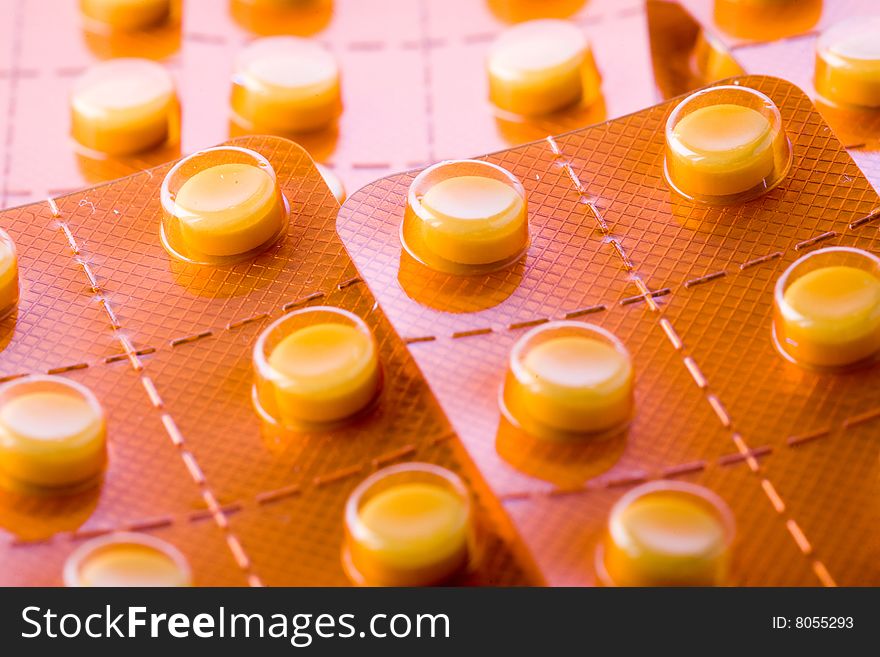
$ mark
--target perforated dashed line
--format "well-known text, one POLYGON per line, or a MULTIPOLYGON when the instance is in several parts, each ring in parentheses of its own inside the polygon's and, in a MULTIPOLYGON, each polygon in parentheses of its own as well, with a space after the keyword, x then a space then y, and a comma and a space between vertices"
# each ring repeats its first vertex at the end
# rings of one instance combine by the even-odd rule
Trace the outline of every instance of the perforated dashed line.
MULTIPOLYGON (((738 444, 738 450, 736 453, 720 457, 718 460, 718 465, 725 466, 736 464, 742 462, 746 462, 752 472, 757 472, 759 468, 758 460, 757 459, 772 453, 773 449, 771 446, 767 445, 755 448, 749 448, 743 444, 740 448, 738 444)), ((735 444, 738 438, 741 442, 741 439, 738 434, 734 434, 735 444)))
MULTIPOLYGON (((15 117, 18 100, 17 90, 19 75, 11 75, 5 110, 6 126, 4 137, 4 152, 2 164, 2 188, 0 188, 0 206, 5 207, 10 196, 9 184, 12 172, 13 144, 15 132, 15 117)), ((18 72, 20 68, 20 62, 25 31, 24 26, 24 4, 20 2, 15 2, 10 16, 5 16, 7 22, 11 27, 10 44, 10 56, 11 72, 18 72)))
MULTIPOLYGON (((631 261, 619 241, 610 237, 606 242, 611 245, 621 262, 623 270, 631 274, 629 281, 640 291, 637 295, 629 296, 619 300, 616 305, 625 306, 645 302, 652 311, 660 309, 655 299, 673 294, 673 287, 665 287, 650 291, 641 277, 632 273, 634 269, 631 261)), ((728 276, 728 271, 719 271, 682 282, 681 287, 687 289, 715 282, 728 276)), ((737 268, 741 272, 778 259, 785 254, 781 251, 777 251, 740 263, 737 268)), ((481 334, 468 331, 459 331, 450 335, 438 334, 404 338, 407 344, 433 341, 440 338, 469 336, 481 334)), ((593 200, 582 197, 582 202, 594 216, 598 228, 607 236, 609 228, 593 200)), ((796 244, 791 248, 798 251, 843 234, 834 231, 830 231, 796 244)), ((593 313, 607 310, 606 304, 598 304, 589 308, 561 313, 561 318, 570 319, 593 313)), ((865 216, 850 223, 848 227, 852 230, 857 229, 880 218, 880 206, 865 216)), ((496 328, 504 330, 514 329, 531 322, 540 323, 557 319, 554 315, 515 322, 496 328)), ((569 176, 579 194, 583 194, 583 185, 568 162, 562 162, 561 166, 570 172, 569 176)), ((556 157, 562 159, 563 155, 552 137, 545 138, 556 157)), ((660 323, 667 333, 671 325, 664 317, 660 323)), ((475 330, 475 331, 492 332, 496 327, 475 330)), ((675 350, 682 349, 679 343, 675 350)))
POLYGON ((660 324, 672 346, 677 352, 683 349, 683 343, 670 321, 666 318, 660 318, 660 324))
POLYGON ((827 436, 830 434, 830 428, 823 428, 806 434, 795 436, 789 436, 786 440, 786 444, 791 447, 814 441, 827 436))
POLYGON ((213 331, 207 330, 209 331, 203 331, 199 333, 179 338, 173 339, 169 342, 171 347, 176 347, 181 345, 190 343, 213 336, 213 331))
MULTIPOLYGON (((392 41, 353 39, 340 44, 324 43, 328 47, 334 46, 349 51, 365 51, 376 52, 396 48, 404 50, 435 49, 451 47, 460 44, 470 45, 489 42, 496 38, 500 32, 490 31, 472 32, 452 37, 431 37, 425 27, 421 40, 411 39, 392 41)), ((644 8, 638 4, 603 12, 571 17, 573 22, 583 25, 597 25, 610 20, 627 18, 644 14, 644 8)), ((240 41, 241 45, 247 45, 248 39, 238 40, 228 35, 195 31, 186 31, 181 35, 184 40, 207 45, 226 46, 232 41, 240 41)), ((83 69, 63 68, 56 68, 52 73, 57 76, 71 76, 83 69)), ((17 74, 23 72, 33 75, 40 75, 42 71, 16 68, 17 74)))
POLYGON ((607 310, 607 306, 603 304, 598 304, 598 305, 567 312, 563 315, 565 319, 573 319, 579 317, 597 313, 607 310))
POLYGON ((689 288, 711 282, 727 275, 727 271, 719 271, 686 281, 685 280, 684 287, 689 288))
POLYGON ((778 493, 772 483, 766 478, 761 478, 761 486, 777 513, 782 514, 786 512, 786 506, 780 495, 778 493))
POLYGON ((829 231, 797 243, 793 247, 796 252, 812 246, 816 244, 839 236, 840 233, 833 231, 829 231))
MULTIPOLYGON (((723 427, 730 430, 733 424, 732 419, 723 402, 714 392, 709 391, 709 382, 702 373, 695 359, 685 353, 682 358, 683 363, 723 427)), ((780 515, 785 513, 786 505, 768 478, 761 477, 761 486, 773 507, 780 515)), ((752 452, 740 434, 733 432, 731 437, 737 448, 744 457, 753 473, 759 473, 760 467, 752 452)), ((630 279, 637 287, 652 313, 660 314, 660 310, 651 291, 638 274, 632 273, 630 279)), ((682 352, 681 342, 671 322, 666 318, 658 318, 658 324, 678 352, 682 352)), ((804 543, 809 546, 806 537, 792 518, 787 518, 786 526, 805 555, 810 555, 812 550, 803 550, 804 543)), ((794 248, 799 250, 838 235, 833 230, 797 244, 794 248)), ((621 246, 615 242, 615 248, 624 266, 625 271, 630 272, 629 265, 631 261, 621 246)), ((553 138, 548 136, 547 140, 555 157, 564 160, 564 156, 553 138)), ((573 170, 569 177, 575 182, 575 189, 579 194, 583 194, 583 187, 573 170)), ((567 161, 562 164, 570 170, 571 166, 567 161)), ((715 276, 714 280, 719 280, 722 276, 715 276)), ((824 584, 826 580, 820 579, 824 584)))
POLYGON ((694 359, 690 356, 686 356, 683 360, 685 366, 698 387, 704 389, 708 386, 708 382, 694 359))
POLYGON ((426 132, 426 151, 430 161, 435 160, 435 137, 434 114, 432 57, 430 51, 435 45, 429 37, 429 6, 426 0, 419 0, 418 15, 419 29, 421 33, 421 39, 419 45, 422 61, 422 82, 424 89, 423 96, 426 132))
POLYGON ((230 529, 226 516, 209 487, 205 476, 195 457, 185 446, 185 438, 170 413, 163 410, 164 404, 152 380, 142 373, 144 366, 129 339, 122 333, 120 324, 100 286, 97 277, 87 262, 79 257, 80 250, 74 236, 67 223, 62 219, 62 215, 54 199, 48 199, 48 204, 53 217, 57 220, 61 229, 69 243, 75 259, 80 264, 93 292, 110 320, 114 336, 120 343, 131 364, 133 370, 138 373, 150 404, 161 413, 161 421, 171 441, 178 449, 182 460, 192 479, 199 488, 215 523, 224 534, 225 540, 237 563, 246 576, 249 583, 259 584, 259 578, 252 570, 252 565, 238 539, 230 529))
MULTIPOLYGON (((739 452, 753 474, 759 475, 761 469, 756 457, 755 450, 751 450, 739 432, 732 432, 731 437, 739 452)), ((772 482, 765 476, 760 476, 760 486, 774 510, 780 515, 786 515, 787 507, 783 499, 772 482)), ((802 530, 793 518, 789 517, 785 520, 786 527, 798 546, 805 556, 812 556, 812 547, 802 530)), ((705 393, 705 397, 724 428, 732 429, 732 419, 719 397, 713 393, 705 393)), ((813 570, 824 586, 834 586, 834 581, 824 564, 820 561, 814 559, 811 564, 813 570)), ((689 355, 682 359, 686 367, 690 371, 692 367, 697 367, 696 362, 689 355)), ((705 391, 708 387, 708 381, 703 378, 701 382, 697 382, 699 388, 705 391)), ((803 443, 803 440, 793 442, 789 438, 785 444, 790 447, 803 443)), ((823 432, 815 437, 828 434, 823 432)))
POLYGON ((875 221, 880 220, 880 207, 878 207, 865 216, 852 222, 848 224, 848 227, 851 231, 867 224, 875 221))
POLYGON ((749 260, 740 264, 738 269, 743 270, 748 269, 771 261, 782 257, 784 255, 780 250, 772 253, 749 260))
POLYGON ((58 374, 79 370, 85 369, 89 367, 88 363, 80 363, 76 364, 47 369, 47 374, 53 375, 58 374))
POLYGON ((880 407, 878 407, 846 419, 843 424, 844 428, 849 428, 880 418, 880 407))
MULTIPOLYGON (((739 433, 731 432, 731 438, 741 457, 752 473, 758 475, 761 470, 756 451, 751 449, 739 433)), ((774 485, 766 476, 761 476, 759 485, 777 514, 784 515, 787 510, 786 504, 774 485)), ((732 429, 732 419, 720 398, 712 392, 705 392, 705 397, 724 428, 732 429)), ((786 527, 805 556, 812 555, 812 547, 801 529, 793 518, 787 517, 785 523, 786 527)), ((835 586, 834 581, 824 564, 820 561, 814 559, 811 564, 813 571, 824 586, 835 586)), ((686 356, 682 359, 685 366, 691 374, 699 388, 705 391, 710 386, 708 381, 700 372, 700 378, 694 376, 694 369, 698 367, 696 362, 691 356, 686 356)), ((789 447, 804 444, 805 440, 793 440, 789 437, 785 444, 789 447)), ((828 435, 827 431, 816 433, 813 439, 828 435)), ((668 338, 670 333, 664 328, 668 338)), ((673 342, 673 347, 680 343, 673 342)))
MULTIPOLYGON (((116 336, 118 341, 123 348, 123 353, 110 355, 95 361, 61 365, 47 369, 45 373, 52 374, 91 367, 95 365, 108 365, 127 359, 138 372, 144 368, 140 357, 156 353, 156 347, 143 347, 136 350, 126 336, 120 332, 116 336)), ((114 331, 122 328, 117 316, 106 298, 102 295, 91 268, 89 268, 90 282, 94 280, 92 291, 98 295, 96 299, 104 310, 114 331)), ((229 321, 221 330, 233 331, 244 326, 272 318, 277 311, 268 311, 239 320, 229 321)), ((177 347, 211 337, 217 333, 211 329, 199 333, 169 340, 167 344, 171 347, 177 347)), ((281 312, 286 312, 295 307, 300 307, 326 296, 325 292, 314 292, 298 300, 283 304, 280 308, 281 312)), ((72 250, 78 253, 78 247, 66 224, 56 221, 60 230, 70 236, 68 240, 72 250)), ((359 278, 346 280, 336 286, 339 290, 364 282, 359 278)), ((17 378, 28 376, 32 372, 21 372, 0 377, 0 383, 17 378)), ((49 199, 53 215, 57 219, 57 208, 54 204, 54 200, 49 199)))
MULTIPOLYGON (((60 532, 51 536, 33 540, 18 539, 13 541, 12 546, 19 547, 48 543, 65 538, 75 541, 119 531, 140 531, 165 527, 177 523, 194 523, 211 517, 226 534, 226 539, 236 561, 243 570, 249 570, 251 563, 237 538, 228 531, 228 515, 247 508, 244 501, 233 502, 225 505, 220 504, 211 489, 201 486, 201 495, 206 505, 206 509, 176 516, 170 514, 131 522, 122 526, 75 530, 71 532, 60 532)), ((421 449, 431 448, 443 442, 454 439, 457 435, 454 431, 445 431, 433 436, 427 437, 418 444, 410 444, 374 457, 368 461, 318 476, 313 477, 309 480, 254 494, 250 500, 258 506, 265 506, 305 494, 310 490, 338 484, 369 470, 374 470, 417 453, 421 449)), ((186 465, 194 468, 196 477, 204 477, 192 455, 184 458, 186 465)), ((248 577, 257 583, 261 580, 251 572, 248 577)))

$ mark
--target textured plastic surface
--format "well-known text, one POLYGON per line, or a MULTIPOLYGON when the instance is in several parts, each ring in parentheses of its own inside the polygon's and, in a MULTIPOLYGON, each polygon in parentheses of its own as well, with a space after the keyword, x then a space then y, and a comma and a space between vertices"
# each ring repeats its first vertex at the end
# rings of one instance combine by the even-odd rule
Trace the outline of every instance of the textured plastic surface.
POLYGON ((347 584, 340 562, 343 506, 350 490, 376 467, 404 460, 425 460, 457 470, 477 493, 486 560, 473 577, 474 582, 505 584, 539 582, 509 524, 467 458, 400 338, 394 333, 349 259, 334 229, 338 205, 308 155, 296 144, 276 137, 243 138, 233 143, 259 151, 270 161, 293 211, 286 238, 253 260, 219 269, 177 262, 159 244, 159 187, 170 164, 99 187, 2 213, 0 222, 17 242, 22 259, 23 294, 17 314, 1 323, 5 349, 0 356, 3 379, 39 372, 61 373, 92 388, 108 413, 109 465, 102 485, 73 497, 0 495, 0 584, 60 583, 60 564, 80 538, 119 529, 152 531, 179 547, 193 562, 196 584, 347 584), (376 410, 355 424, 317 435, 263 431, 251 403, 251 348, 260 330, 286 310, 311 304, 337 305, 364 318, 376 336, 387 382, 376 410))
MULTIPOLYGON (((467 447, 481 462, 551 583, 591 583, 594 548, 611 505, 631 483, 653 477, 684 477, 723 492, 742 527, 735 550, 733 582, 755 585, 828 582, 823 567, 841 583, 878 583, 876 404, 859 382, 821 380, 780 363, 755 371, 758 382, 775 387, 770 399, 752 387, 741 350, 757 344, 761 358, 775 357, 766 337, 774 279, 802 252, 790 248, 801 236, 840 227, 870 205, 862 180, 843 154, 821 150, 835 140, 824 133, 821 140, 802 139, 797 149, 817 170, 776 191, 769 229, 760 220, 729 216, 703 226, 669 204, 658 177, 652 195, 602 208, 628 254, 654 290, 684 271, 696 283, 656 298, 674 324, 656 324, 618 263, 617 247, 583 222, 574 225, 560 219, 581 208, 561 159, 530 155, 521 168, 550 179, 535 215, 556 227, 540 242, 544 268, 582 263, 570 276, 549 273, 526 298, 511 297, 525 323, 560 309, 620 332, 642 367, 637 391, 644 439, 561 452, 496 438, 494 418, 466 406, 455 424, 475 423, 467 447), (727 415, 786 504, 784 517, 767 510, 768 495, 719 418, 727 415), (796 413, 790 423, 779 420, 780 404, 794 394, 796 413), (803 557, 801 533, 808 538, 813 557, 803 557), (865 198, 851 204, 852 183, 865 198)), ((345 110, 336 129, 301 139, 315 158, 332 164, 349 189, 394 170, 505 147, 642 108, 654 102, 658 58, 652 78, 643 0, 587 0, 574 17, 591 38, 603 77, 604 106, 524 125, 497 119, 488 99, 482 57, 517 0, 336 0, 334 16, 300 25, 330 48, 341 61, 345 110)), ((90 386, 109 407, 111 467, 100 494, 56 503, 6 498, 0 506, 0 558, 16 566, 4 572, 4 583, 59 584, 62 562, 82 536, 116 527, 141 527, 179 546, 193 564, 196 584, 245 584, 240 551, 212 521, 207 499, 168 436, 178 425, 143 400, 143 383, 132 373, 104 310, 44 204, 24 212, 15 231, 23 270, 44 272, 37 280, 23 276, 25 312, 19 312, 14 333, 0 328, 2 374, 57 370, 90 386), (168 467, 142 473, 142 458, 168 467)), ((147 369, 163 367, 160 395, 168 408, 187 409, 196 396, 201 404, 184 437, 199 446, 198 465, 216 472, 208 480, 255 569, 266 583, 345 583, 337 552, 312 550, 313 536, 299 534, 300 523, 318 523, 322 546, 342 540, 341 527, 319 524, 345 501, 340 488, 353 487, 362 475, 352 474, 337 485, 309 471, 317 444, 248 437, 242 472, 224 449, 242 443, 233 435, 214 443, 227 426, 207 405, 245 392, 251 384, 249 349, 260 325, 224 329, 230 319, 247 318, 250 301, 223 313, 221 296, 242 291, 241 275, 190 277, 171 301, 181 311, 164 316, 126 260, 132 227, 116 231, 120 256, 103 256, 98 279, 114 290, 110 308, 142 306, 146 324, 134 331, 147 369), (252 474, 267 467, 282 487, 249 495, 252 474), (211 327, 219 329, 213 336, 171 348, 168 341, 197 334, 211 327), (206 374, 230 374, 229 390, 206 374), (228 350, 238 354, 234 366, 222 363, 228 350), (186 348, 195 351, 191 361, 175 358, 186 348), (191 363, 200 367, 193 393, 191 363)), ((32 0, 0 0, 6 19, 0 26, 0 207, 38 201, 176 157, 167 151, 125 161, 79 160, 68 136, 66 92, 76 75, 108 52, 80 29, 75 2, 62 2, 51 13, 32 0)), ((233 55, 254 36, 233 21, 226 2, 186 0, 182 32, 140 42, 132 54, 165 57, 182 91, 184 153, 215 144, 230 134, 227 111, 233 55)), ((447 373, 446 389, 482 396, 501 382, 501 364, 517 334, 455 338, 454 315, 439 312, 427 321, 476 368, 467 378, 436 343, 410 345, 421 364, 447 373)), ((741 44, 713 26, 710 0, 701 0, 703 11, 693 11, 750 72, 782 75, 809 92, 815 32, 780 42, 741 44)), ((598 149, 588 160, 628 166, 662 156, 632 121, 592 130, 590 140, 562 144, 566 159, 579 147, 598 149)), ((442 306, 501 303, 511 289, 457 282, 437 287, 411 276, 409 290, 442 306)), ((591 194, 611 198, 641 175, 608 174, 599 166, 575 170, 591 194)), ((869 127, 863 147, 839 134, 866 175, 880 189, 877 131, 869 127)), ((876 249, 876 222, 867 222, 837 241, 876 249)), ((848 14, 873 10, 873 0, 825 0, 826 10, 848 14)), ((282 292, 249 291, 260 308, 293 301, 282 292)), ((252 410, 241 405, 230 414, 237 431, 254 431, 252 410)), ((425 460, 457 443, 446 440, 399 458, 425 460)), ((396 268, 370 279, 372 289, 396 289, 396 268)), ((88 212, 73 195, 65 212, 88 212)), ((702 83, 698 80, 664 95, 676 95, 702 83)), ((506 551, 492 567, 506 569, 506 551)), ((861 116, 848 127, 869 126, 861 116)))
POLYGON ((593 584, 592 549, 600 539, 609 507, 627 486, 657 477, 679 477, 711 487, 733 508, 739 529, 733 560, 732 584, 878 584, 877 497, 879 405, 874 393, 880 376, 877 367, 840 377, 806 372, 779 357, 770 340, 773 284, 788 264, 810 248, 837 243, 877 250, 880 199, 808 99, 795 86, 775 78, 745 77, 735 82, 762 90, 778 105, 795 150, 792 168, 781 185, 756 201, 725 209, 697 205, 672 195, 663 178, 663 125, 676 100, 617 120, 485 157, 521 178, 528 193, 533 243, 525 260, 505 272, 466 278, 429 273, 402 257, 397 233, 412 172, 383 179, 353 194, 340 213, 339 230, 367 282, 411 350, 444 409, 494 491, 499 495, 551 584, 593 584), (636 372, 636 418, 621 439, 559 446, 513 436, 500 421, 497 396, 509 347, 526 327, 559 318, 583 318, 615 333, 631 351, 636 372))

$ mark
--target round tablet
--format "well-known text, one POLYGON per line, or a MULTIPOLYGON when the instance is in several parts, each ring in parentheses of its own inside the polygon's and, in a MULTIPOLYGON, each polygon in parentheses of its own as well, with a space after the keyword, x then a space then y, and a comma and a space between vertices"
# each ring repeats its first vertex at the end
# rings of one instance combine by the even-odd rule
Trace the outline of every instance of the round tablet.
POLYGON ((842 367, 871 359, 880 353, 880 259, 868 252, 847 247, 832 247, 814 251, 792 264, 777 283, 775 295, 774 335, 778 346, 787 357, 803 365, 821 367, 842 367))
POLYGON ((197 153, 179 162, 166 176, 161 193, 164 210, 163 233, 167 248, 184 259, 203 264, 219 263, 256 254, 277 240, 287 226, 288 210, 277 183, 275 172, 267 160, 254 151, 233 147, 219 147, 197 153))
POLYGON ((513 23, 544 18, 565 18, 576 14, 585 4, 587 0, 542 0, 538 3, 534 0, 487 0, 488 7, 496 17, 506 22, 513 23))
POLYGON ((363 482, 350 496, 346 509, 346 567, 357 584, 401 586, 421 586, 445 582, 465 567, 469 558, 469 539, 471 531, 471 505, 464 485, 458 476, 445 469, 426 464, 411 463, 387 468, 376 473, 363 482))
POLYGON ((125 31, 130 31, 148 29, 161 24, 168 19, 171 13, 171 0, 80 0, 80 8, 82 13, 86 18, 105 25, 110 28, 125 31))
POLYGON ((463 160, 442 162, 422 171, 411 183, 401 234, 403 245, 414 258, 434 269, 451 273, 469 273, 500 268, 518 260, 528 247, 529 236, 525 190, 519 180, 501 167, 482 161, 463 160))
POLYGON ((161 65, 145 59, 123 58, 99 63, 90 68, 75 82, 70 98, 72 135, 82 145, 90 149, 112 155, 132 154, 158 146, 167 141, 171 133, 171 126, 178 120, 179 107, 172 77, 161 65))
POLYGON ((333 18, 334 0, 230 0, 230 12, 233 19, 242 27, 251 32, 262 35, 290 35, 307 36, 316 34, 326 28, 333 18))
POLYGON ((669 181, 678 192, 687 197, 708 202, 729 203, 747 200, 770 189, 781 180, 788 168, 791 157, 789 144, 781 125, 781 117, 777 108, 769 98, 757 91, 743 87, 723 86, 700 91, 688 97, 673 110, 666 124, 666 171, 669 181))
POLYGON ((14 242, 6 232, 0 229, 0 319, 4 318, 13 312, 18 302, 19 295, 18 259, 14 242))
POLYGON ((266 399, 264 410, 286 426, 318 425, 336 422, 351 417, 365 408, 375 399, 381 384, 381 374, 375 341, 369 329, 361 319, 341 309, 329 307, 313 307, 291 313, 267 327, 255 346, 254 362, 258 381, 258 400, 266 399))
POLYGON ((552 112, 581 101, 588 103, 598 97, 600 79, 587 38, 576 24, 564 20, 546 19, 521 23, 504 31, 490 48, 487 62, 490 99, 500 109, 523 115, 538 115, 552 112))
POLYGON ((6 483, 14 488, 64 488, 84 485, 94 480, 102 473, 106 460, 106 427, 104 413, 97 399, 87 388, 66 378, 55 376, 29 376, 0 385, 0 470, 6 483))
POLYGON ((604 583, 619 586, 710 586, 722 584, 726 575, 729 549, 734 533, 732 515, 726 504, 711 491, 696 485, 674 482, 655 482, 636 487, 621 498, 612 508, 608 523, 608 536, 602 551, 603 558, 598 571, 609 580, 604 583))
POLYGON ((83 544, 69 556, 64 568, 64 582, 67 587, 191 587, 192 579, 190 568, 186 559, 173 545, 149 535, 132 533, 115 533, 93 539, 83 544))
POLYGON ((283 133, 314 131, 328 125, 337 117, 341 109, 339 68, 333 55, 315 42, 291 36, 279 36, 257 40, 243 50, 236 60, 231 99, 234 120, 247 129, 258 132, 283 133))
POLYGON ((815 73, 815 85, 819 94, 831 102, 868 107, 880 107, 880 16, 852 18, 832 26, 821 35, 817 42, 815 73))
POLYGON ((501 396, 502 411, 514 425, 537 437, 558 438, 585 436, 622 428, 631 417, 633 405, 633 370, 630 354, 616 337, 597 326, 573 321, 557 321, 544 324, 533 329, 521 337, 511 350, 508 369, 501 396))
POLYGON ((802 34, 813 29, 823 13, 823 0, 714 0, 713 16, 716 24, 722 31, 742 39, 766 42, 802 34))

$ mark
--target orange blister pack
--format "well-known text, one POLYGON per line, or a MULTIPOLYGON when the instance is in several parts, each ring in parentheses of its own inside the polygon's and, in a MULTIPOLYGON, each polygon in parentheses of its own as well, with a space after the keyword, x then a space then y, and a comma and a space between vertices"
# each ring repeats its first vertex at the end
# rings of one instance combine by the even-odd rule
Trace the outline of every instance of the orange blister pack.
MULTIPOLYGON (((747 3, 724 0, 680 0, 681 6, 711 35, 709 39, 724 51, 723 56, 729 57, 747 73, 776 76, 788 80, 802 89, 812 98, 820 112, 846 147, 875 189, 880 189, 880 111, 875 107, 863 107, 823 99, 815 88, 815 68, 818 43, 823 33, 838 24, 848 21, 879 20, 875 3, 865 0, 806 1, 802 2, 774 3, 761 2, 747 3)), ((648 11, 658 17, 673 15, 666 0, 650 0, 648 11)), ((686 14, 677 19, 678 29, 689 20, 686 14)), ((655 53, 655 68, 664 66, 655 53)), ((659 33, 652 35, 652 41, 663 41, 659 33)), ((669 29, 671 23, 663 23, 664 29, 669 29)))
POLYGON ((0 362, 3 380, 51 372, 89 386, 107 413, 109 461, 101 484, 73 494, 0 493, 2 584, 61 584, 62 564, 83 539, 123 530, 151 533, 175 545, 189 560, 196 585, 345 585, 348 581, 341 564, 344 504, 351 490, 373 470, 402 461, 426 461, 454 470, 467 482, 477 502, 478 560, 462 583, 523 584, 541 581, 510 524, 467 457, 403 343, 391 327, 343 248, 334 228, 338 206, 307 153, 293 142, 273 137, 255 137, 232 142, 260 153, 271 163, 292 212, 285 238, 254 259, 226 267, 205 267, 174 259, 160 244, 160 186, 171 164, 71 195, 5 211, 0 219, 19 247, 22 293, 17 312, 3 321, 4 348, 0 362), (263 328, 288 311, 318 305, 340 306, 365 320, 375 337, 385 382, 376 407, 360 419, 329 431, 294 432, 262 424, 251 402, 253 344, 263 328))
POLYGON ((527 191, 532 242, 526 257, 501 272, 465 277, 428 271, 401 249, 398 233, 414 172, 385 178, 355 193, 340 211, 339 230, 360 271, 413 354, 446 413, 493 490, 499 496, 551 585, 596 584, 595 557, 612 503, 634 485, 654 479, 695 481, 717 492, 731 508, 738 524, 729 584, 852 585, 877 583, 876 502, 880 408, 875 390, 880 370, 875 367, 846 374, 819 374, 790 363, 775 351, 771 338, 774 284, 788 265, 808 251, 833 244, 854 245, 876 252, 880 199, 806 96, 787 81, 754 75, 732 83, 765 92, 779 108, 793 148, 793 163, 781 185, 758 199, 729 207, 700 205, 673 194, 664 178, 664 125, 677 100, 612 121, 482 158, 518 176, 527 191), (634 419, 625 433, 613 439, 559 444, 525 437, 502 421, 498 400, 510 347, 529 328, 559 319, 592 322, 616 334, 632 355, 636 374, 634 419))

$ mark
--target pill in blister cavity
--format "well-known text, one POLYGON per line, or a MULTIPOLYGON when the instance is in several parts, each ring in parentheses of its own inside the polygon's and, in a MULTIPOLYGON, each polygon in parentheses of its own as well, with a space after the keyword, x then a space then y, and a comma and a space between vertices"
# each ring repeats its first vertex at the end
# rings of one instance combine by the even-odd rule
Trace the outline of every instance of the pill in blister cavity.
POLYGON ((375 339, 367 325, 356 315, 336 307, 318 306, 295 311, 274 322, 261 334, 254 347, 253 362, 255 373, 254 400, 258 412, 269 423, 302 430, 327 428, 351 419, 367 409, 376 401, 381 387, 382 375, 375 339))
POLYGON ((808 367, 839 369, 850 365, 874 362, 880 353, 880 258, 868 252, 848 247, 831 247, 809 253, 792 264, 777 281, 774 293, 773 339, 782 355, 793 362, 808 367))
POLYGON ((13 490, 32 492, 73 489, 95 484, 106 464, 106 423, 102 407, 92 392, 80 384, 62 377, 41 375, 16 379, 0 386, 0 483, 13 490))
POLYGON ((818 93, 827 100, 833 103, 871 107, 880 107, 880 16, 853 18, 835 25, 822 33, 817 42, 815 73, 815 86, 818 93))
POLYGON ((823 0, 714 0, 714 19, 720 29, 731 35, 745 39, 769 41, 800 34, 812 29, 822 15, 823 0))
POLYGON ((578 12, 587 0, 542 0, 538 2, 531 0, 487 0, 488 6, 492 13, 500 19, 509 22, 519 22, 543 18, 565 18, 578 12))
POLYGON ((462 480, 451 471, 427 463, 406 463, 380 470, 363 481, 350 495, 345 508, 345 543, 343 551, 343 562, 347 573, 355 584, 372 586, 424 586, 445 583, 467 568, 472 554, 472 512, 469 494, 462 480))
POLYGON ((174 136, 179 119, 179 106, 172 77, 160 64, 144 59, 122 58, 96 64, 75 81, 70 98, 72 135, 83 146, 91 150, 112 155, 132 154, 161 145, 174 136))
POLYGON ((666 140, 665 170, 668 181, 677 192, 690 199, 710 203, 726 204, 747 201, 773 188, 785 177, 791 162, 791 147, 783 128, 779 110, 770 98, 758 91, 741 86, 719 86, 694 93, 677 105, 667 120, 665 132, 666 140))
POLYGON ((602 584, 613 586, 710 586, 724 584, 727 575, 730 547, 735 532, 733 516, 725 502, 714 493, 700 486, 678 482, 653 482, 632 489, 617 501, 610 512, 606 540, 597 550, 597 573, 602 584))
POLYGON ((233 120, 246 130, 259 132, 288 133, 313 131, 326 126, 337 117, 341 109, 339 67, 333 55, 317 43, 292 36, 281 36, 261 39, 246 47, 236 59, 231 98, 233 120))
POLYGON ((180 259, 199 264, 227 264, 252 257, 264 251, 282 237, 287 227, 289 214, 286 200, 280 190, 273 167, 262 155, 247 149, 229 146, 208 149, 194 154, 178 162, 165 177, 161 189, 163 212, 161 238, 166 250, 180 259))
POLYGON ((316 163, 316 167, 321 174, 325 182, 330 189, 340 206, 346 200, 347 194, 344 184, 336 173, 322 164, 316 163))
POLYGON ((148 29, 159 25, 168 20, 171 13, 172 0, 80 0, 80 6, 81 12, 85 18, 112 29, 127 31, 148 29))
POLYGON ((528 248, 529 238, 526 194, 521 182, 509 172, 499 166, 478 160, 458 160, 438 163, 422 171, 410 185, 400 236, 403 247, 413 258, 432 269, 453 274, 481 273, 506 267, 520 258, 528 248))
POLYGON ((0 319, 7 317, 15 310, 19 299, 19 283, 17 250, 11 237, 0 228, 0 319))
POLYGON ((333 0, 230 0, 230 9, 233 19, 248 31, 263 35, 287 35, 294 34, 304 36, 314 34, 325 28, 332 19, 334 4, 333 0))
POLYGON ((589 104, 599 97, 601 80, 588 40, 579 27, 573 23, 561 20, 547 19, 526 22, 510 28, 499 36, 490 49, 487 62, 490 100, 500 109, 522 115, 539 115, 556 111, 579 102, 589 104))
POLYGON ((598 326, 574 321, 558 321, 544 324, 532 329, 517 341, 510 353, 507 373, 500 395, 500 406, 503 414, 510 423, 537 438, 564 439, 619 432, 626 426, 633 412, 633 370, 631 358, 624 345, 612 334, 598 326))
POLYGON ((64 566, 63 577, 65 585, 71 587, 184 587, 193 585, 190 567, 186 559, 176 547, 151 535, 123 532, 98 537, 82 544, 68 558, 64 566))

